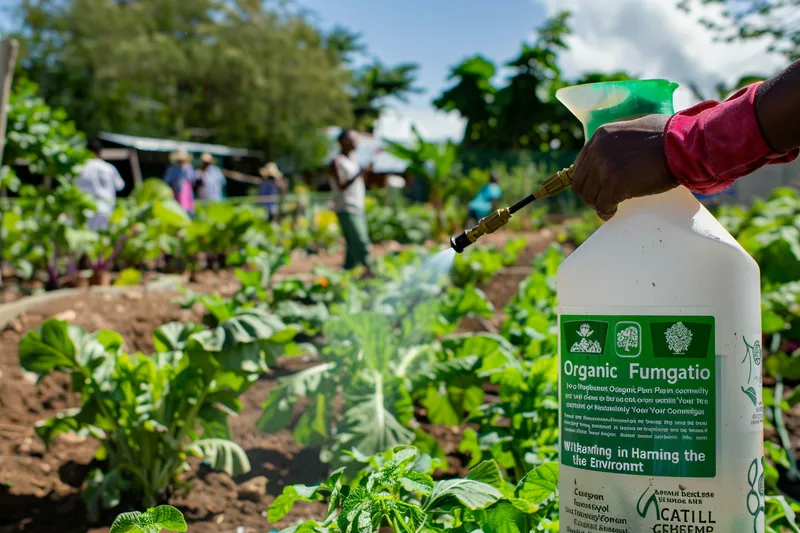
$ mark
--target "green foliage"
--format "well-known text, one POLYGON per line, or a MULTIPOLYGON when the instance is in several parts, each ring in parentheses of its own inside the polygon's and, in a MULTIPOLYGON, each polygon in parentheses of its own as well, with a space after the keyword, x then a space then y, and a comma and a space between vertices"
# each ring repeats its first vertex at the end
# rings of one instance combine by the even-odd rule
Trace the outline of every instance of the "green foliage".
POLYGON ((410 206, 403 208, 398 208, 386 206, 373 205, 367 209, 366 213, 370 239, 373 242, 390 241, 396 241, 402 244, 422 244, 432 236, 432 227, 435 217, 434 212, 427 206, 410 206))
POLYGON ((67 178, 77 175, 77 166, 88 160, 89 154, 85 147, 85 138, 67 118, 66 110, 51 108, 40 95, 38 85, 23 78, 16 82, 9 98, 7 124, 7 144, 4 149, 3 158, 7 165, 22 159, 27 162, 31 173, 43 176, 67 178))
POLYGON ((186 139, 199 131, 205 141, 265 150, 267 158, 290 157, 301 167, 316 166, 328 149, 320 130, 333 124, 347 122, 350 114, 349 96, 345 90, 349 76, 335 51, 326 49, 326 36, 293 10, 248 0, 143 0, 135 2, 111 2, 107 0, 49 0, 23 3, 20 70, 31 79, 41 84, 46 101, 63 106, 85 131, 121 131, 136 135, 186 139))
POLYGON ((293 485, 286 487, 267 512, 270 522, 278 521, 289 512, 296 501, 328 501, 328 511, 323 521, 309 520, 290 530, 326 532, 377 532, 385 526, 396 533, 409 533, 414 531, 477 530, 525 533, 532 531, 557 531, 557 521, 552 520, 557 504, 557 465, 550 463, 542 466, 516 485, 506 482, 495 462, 489 460, 472 469, 466 478, 434 481, 431 474, 437 463, 413 447, 397 447, 372 457, 359 458, 366 467, 350 481, 344 478, 341 470, 336 471, 324 482, 316 486, 293 485))
POLYGON ((171 506, 164 505, 149 509, 143 513, 135 511, 121 514, 114 520, 109 533, 159 533, 163 530, 173 531, 177 533, 185 533, 187 530, 187 525, 182 513, 177 509, 171 506))
MULTIPOLYGON (((723 19, 702 17, 699 21, 716 34, 721 41, 728 42, 765 39, 769 42, 768 51, 783 54, 790 62, 800 58, 800 31, 793 16, 800 10, 800 0, 765 1, 759 0, 745 0, 736 3, 736 8, 723 9, 723 19)), ((680 9, 688 12, 697 7, 701 8, 709 4, 720 4, 724 8, 727 0, 680 0, 677 4, 680 9)))
POLYGON ((185 468, 187 455, 209 458, 213 467, 234 475, 247 472, 250 467, 245 451, 231 441, 227 418, 242 409, 238 398, 287 347, 296 333, 275 317, 257 310, 244 310, 229 318, 213 329, 204 329, 193 324, 170 323, 159 328, 154 335, 155 352, 152 356, 125 353, 121 335, 105 329, 91 335, 60 320, 50 319, 21 339, 19 350, 21 366, 41 379, 54 372, 66 372, 71 376, 72 391, 80 394, 82 407, 68 409, 36 425, 37 434, 48 446, 60 433, 73 432, 92 435, 102 444, 97 456, 108 459, 107 469, 90 472, 84 495, 90 513, 96 518, 102 508, 118 505, 121 493, 130 493, 149 507, 164 498, 167 489, 177 483, 177 475, 185 468))
POLYGON ((438 453, 435 441, 416 427, 411 401, 418 400, 428 407, 429 417, 437 422, 457 424, 466 413, 482 401, 483 392, 473 373, 480 358, 474 354, 435 342, 437 336, 453 332, 462 317, 472 314, 486 315, 490 309, 475 288, 455 289, 435 300, 442 292, 438 285, 417 280, 409 285, 398 275, 398 281, 379 283, 378 294, 371 297, 373 310, 367 310, 363 300, 350 297, 324 325, 326 345, 322 352, 323 363, 279 380, 279 385, 271 391, 258 424, 262 430, 273 432, 288 426, 292 421, 292 405, 304 398, 311 404, 294 426, 294 438, 303 445, 324 445, 323 459, 338 466, 352 462, 345 452, 352 450, 368 456, 394 446, 414 443, 433 453, 438 453), (334 399, 340 390, 346 391, 340 415, 333 411, 334 399))
POLYGON ((354 72, 350 90, 352 94, 351 100, 355 122, 353 127, 362 131, 371 131, 374 124, 389 99, 393 98, 402 102, 407 102, 408 95, 422 91, 414 86, 418 68, 418 64, 408 63, 400 64, 390 68, 377 61, 364 66, 354 72))
POLYGON ((499 250, 494 246, 485 244, 468 248, 464 253, 457 255, 451 273, 452 281, 455 286, 462 287, 469 285, 479 285, 487 282, 504 268, 515 264, 519 255, 526 246, 525 238, 513 238, 508 241, 503 248, 499 250))

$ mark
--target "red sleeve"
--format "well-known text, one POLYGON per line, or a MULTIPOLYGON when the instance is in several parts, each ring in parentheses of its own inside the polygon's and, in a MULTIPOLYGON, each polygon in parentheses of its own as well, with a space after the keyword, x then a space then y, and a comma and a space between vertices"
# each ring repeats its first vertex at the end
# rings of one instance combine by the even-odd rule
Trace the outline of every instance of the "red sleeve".
POLYGON ((711 101, 698 104, 671 117, 665 128, 665 153, 669 170, 678 181, 693 192, 704 194, 712 194, 727 188, 736 180, 765 165, 792 162, 798 155, 798 149, 785 153, 774 153, 769 147, 757 122, 754 103, 758 84, 753 84, 739 91, 722 103, 711 101))

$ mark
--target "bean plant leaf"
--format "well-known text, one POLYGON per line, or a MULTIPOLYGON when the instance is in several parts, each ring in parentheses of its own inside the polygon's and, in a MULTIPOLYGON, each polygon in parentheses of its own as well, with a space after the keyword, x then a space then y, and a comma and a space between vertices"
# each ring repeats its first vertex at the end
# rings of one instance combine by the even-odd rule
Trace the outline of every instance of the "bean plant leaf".
POLYGON ((500 466, 494 459, 483 461, 474 468, 469 471, 467 478, 476 481, 488 484, 501 492, 506 493, 508 485, 503 476, 500 466))
POLYGON ((557 489, 558 483, 558 465, 554 462, 548 462, 539 466, 527 474, 519 483, 516 488, 516 495, 520 498, 537 505, 554 495, 557 489))
POLYGON ((191 446, 190 449, 196 456, 208 458, 211 463, 212 468, 219 471, 223 471, 232 476, 239 475, 249 472, 251 468, 249 460, 244 450, 237 444, 229 440, 216 438, 196 440, 191 446))
POLYGON ((437 481, 429 498, 428 507, 431 507, 434 503, 441 504, 441 501, 448 498, 454 498, 465 507, 471 510, 484 509, 493 504, 504 496, 501 492, 489 484, 469 479, 449 479, 451 480, 437 481))
POLYGON ((278 496, 268 509, 267 518, 270 523, 274 523, 279 521, 290 512, 294 504, 298 501, 316 501, 324 499, 320 493, 322 486, 308 486, 299 484, 286 486, 280 496, 278 496))

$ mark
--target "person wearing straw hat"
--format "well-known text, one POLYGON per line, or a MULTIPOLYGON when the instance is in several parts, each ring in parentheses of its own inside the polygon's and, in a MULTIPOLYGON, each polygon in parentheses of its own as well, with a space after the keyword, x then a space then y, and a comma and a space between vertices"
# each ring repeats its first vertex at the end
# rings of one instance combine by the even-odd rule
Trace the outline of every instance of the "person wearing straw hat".
POLYGON ((338 138, 341 153, 334 158, 331 165, 332 176, 331 183, 333 194, 334 206, 346 244, 346 254, 344 267, 347 271, 361 264, 366 270, 366 275, 371 277, 372 273, 369 263, 369 238, 365 210, 366 189, 364 175, 371 170, 370 166, 363 168, 356 161, 355 153, 357 146, 357 137, 353 131, 344 128, 338 138))
POLYGON ((259 196, 267 197, 267 199, 259 203, 267 210, 269 221, 277 221, 280 217, 280 209, 281 201, 285 191, 285 184, 282 173, 274 162, 269 162, 260 169, 259 172, 263 180, 259 188, 259 196))
POLYGON ((196 171, 196 181, 198 184, 198 197, 205 200, 220 201, 223 197, 223 190, 225 183, 225 178, 222 172, 216 164, 214 156, 209 153, 203 153, 200 158, 201 164, 200 168, 196 171))
POLYGON ((182 149, 170 154, 171 163, 165 172, 163 180, 172 188, 176 200, 188 213, 193 214, 194 208, 193 183, 195 179, 195 173, 191 163, 193 157, 186 151, 182 149))

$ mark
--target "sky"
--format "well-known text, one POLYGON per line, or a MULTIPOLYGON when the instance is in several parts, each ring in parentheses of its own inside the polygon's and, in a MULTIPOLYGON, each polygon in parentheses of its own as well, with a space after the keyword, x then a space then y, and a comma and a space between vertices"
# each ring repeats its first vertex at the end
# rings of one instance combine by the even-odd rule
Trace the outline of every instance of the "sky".
MULTIPOLYGON (((559 57, 566 78, 574 78, 586 71, 624 71, 642 78, 666 78, 683 84, 675 93, 676 110, 684 109, 697 101, 685 85, 689 82, 695 82, 708 98, 716 98, 715 86, 720 80, 730 85, 745 74, 772 74, 786 64, 784 58, 766 53, 766 43, 753 42, 732 44, 714 42, 711 33, 697 22, 698 14, 684 14, 675 7, 677 0, 295 0, 299 6, 312 12, 315 24, 326 29, 341 25, 361 34, 370 54, 388 65, 410 62, 419 64, 417 85, 425 91, 411 97, 408 103, 393 102, 393 109, 384 113, 376 127, 376 135, 402 140, 411 139, 411 125, 416 124, 425 136, 432 140, 447 138, 460 139, 465 123, 456 113, 446 114, 434 109, 430 102, 451 84, 447 79, 451 68, 467 57, 480 53, 500 66, 518 53, 523 41, 532 40, 535 30, 546 18, 564 9, 571 10, 574 35, 569 40, 570 49, 559 57)), ((1 8, 10 0, 0 0, 0 33, 10 25, 9 13, 1 8)), ((500 70, 496 81, 500 84, 508 72, 500 70)), ((706 10, 703 14, 713 18, 718 12, 706 10)))
MULTIPOLYGON (((569 79, 587 71, 624 71, 642 78, 667 78, 682 84, 675 94, 676 110, 684 109, 697 102, 685 84, 695 82, 708 98, 718 98, 714 87, 718 82, 733 83, 745 74, 772 74, 786 64, 782 57, 766 54, 766 43, 729 44, 714 42, 712 34, 697 22, 698 15, 687 14, 675 8, 676 0, 308 0, 297 0, 300 5, 314 12, 316 24, 327 29, 339 24, 362 34, 370 53, 388 65, 404 62, 420 64, 418 84, 426 92, 412 96, 408 104, 400 104, 377 124, 381 134, 399 139, 410 136, 410 123, 415 122, 431 138, 460 137, 464 125, 457 115, 437 113, 430 104, 448 85, 450 67, 479 52, 499 65, 514 57, 523 41, 531 39, 534 31, 545 19, 563 9, 571 10, 574 34, 569 40, 570 50, 560 56, 562 70, 569 79)), ((714 18, 719 12, 706 10, 704 15, 714 18)))

